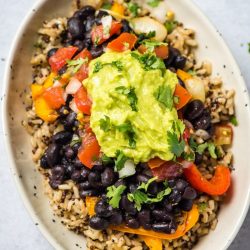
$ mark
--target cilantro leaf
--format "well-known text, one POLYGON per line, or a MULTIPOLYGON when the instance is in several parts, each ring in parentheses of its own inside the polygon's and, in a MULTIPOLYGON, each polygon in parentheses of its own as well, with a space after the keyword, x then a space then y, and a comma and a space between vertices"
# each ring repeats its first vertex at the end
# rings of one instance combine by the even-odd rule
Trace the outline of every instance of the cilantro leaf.
POLYGON ((109 157, 104 154, 101 158, 102 163, 105 165, 105 166, 113 163, 113 160, 109 157))
POLYGON ((130 147, 133 148, 135 148, 136 144, 135 136, 135 132, 130 122, 126 122, 126 123, 116 126, 116 127, 120 132, 124 133, 126 138, 128 138, 130 147))
POLYGON ((185 146, 185 142, 182 138, 180 142, 179 141, 177 134, 174 132, 167 131, 167 137, 170 149, 170 150, 175 156, 180 157, 181 155, 184 151, 185 146))
POLYGON ((155 47, 161 46, 162 45, 167 46, 167 43, 160 42, 153 40, 144 40, 141 42, 144 46, 145 44, 145 46, 149 52, 154 52, 155 47))
POLYGON ((170 190, 172 189, 168 187, 164 190, 163 190, 157 194, 157 196, 153 198, 149 198, 148 196, 147 203, 152 203, 161 202, 165 196, 170 194, 172 190, 170 190))
POLYGON ((189 145, 194 152, 198 149, 197 148, 198 144, 195 142, 193 137, 190 137, 189 141, 189 145))
POLYGON ((138 15, 139 5, 137 3, 133 3, 132 2, 128 3, 128 9, 134 18, 135 17, 138 15))
POLYGON ((82 59, 84 58, 77 58, 79 59, 71 60, 67 60, 67 63, 68 67, 72 68, 72 72, 75 73, 80 69, 82 65, 88 62, 88 58, 82 59))
POLYGON ((157 101, 164 105, 167 108, 171 110, 173 106, 173 96, 172 91, 170 87, 171 86, 165 86, 163 85, 158 88, 158 89, 154 94, 155 97, 157 101))
POLYGON ((198 203, 198 208, 201 213, 205 212, 206 209, 208 205, 206 202, 200 202, 202 203, 198 203))
POLYGON ((120 86, 114 89, 119 93, 127 96, 130 106, 133 111, 137 111, 137 105, 138 99, 134 88, 127 88, 123 86, 120 86))
POLYGON ((235 126, 238 126, 238 121, 235 116, 233 116, 230 118, 230 122, 235 126))
POLYGON ((143 192, 139 190, 135 190, 133 193, 129 193, 127 196, 129 201, 134 202, 135 204, 136 209, 139 211, 141 210, 142 204, 146 202, 148 198, 147 194, 146 194, 143 192))
POLYGON ((117 160, 116 158, 115 163, 115 165, 116 171, 120 171, 124 166, 125 162, 129 159, 126 155, 125 157, 124 153, 120 150, 119 149, 116 153, 117 160))
POLYGON ((149 0, 147 1, 148 5, 150 5, 152 7, 157 7, 161 1, 162 0, 149 0))
POLYGON ((213 143, 208 143, 208 150, 212 158, 217 159, 217 156, 215 152, 216 147, 215 146, 213 143))
POLYGON ((107 188, 108 193, 107 191, 107 197, 110 198, 109 203, 113 208, 119 208, 119 201, 120 203, 122 193, 125 191, 126 187, 127 186, 121 185, 117 187, 115 187, 114 185, 107 188))
POLYGON ((142 182, 138 188, 136 189, 140 189, 138 190, 142 189, 146 191, 147 191, 150 184, 156 180, 157 180, 157 177, 152 177, 154 178, 149 179, 147 183, 142 182))
POLYGON ((208 146, 208 143, 205 143, 198 145, 196 151, 197 153, 201 155, 202 153, 203 155, 203 153, 208 146))
POLYGON ((172 33, 172 31, 176 28, 177 24, 177 22, 175 21, 166 21, 168 22, 164 22, 166 23, 164 24, 168 32, 168 34, 172 33))
POLYGON ((122 61, 113 61, 110 63, 103 63, 103 64, 100 62, 96 62, 94 66, 93 73, 98 73, 104 66, 108 66, 109 65, 117 68, 118 71, 122 71, 123 70, 123 66, 121 62, 122 61))
POLYGON ((97 73, 103 68, 103 64, 100 62, 96 62, 94 65, 93 73, 97 73))
POLYGON ((207 148, 209 152, 209 154, 210 154, 212 158, 217 159, 217 156, 215 152, 216 148, 214 144, 210 142, 209 143, 207 142, 202 144, 201 144, 197 146, 196 152, 201 155, 201 153, 202 155, 207 148))
POLYGON ((100 128, 105 132, 106 132, 110 131, 112 126, 111 123, 110 119, 109 117, 105 115, 105 118, 102 118, 100 121, 100 128))
POLYGON ((113 4, 106 2, 108 3, 104 3, 102 6, 102 9, 107 9, 107 10, 111 9, 112 5, 113 4))
POLYGON ((117 68, 119 70, 117 71, 122 71, 123 70, 123 66, 121 61, 115 61, 111 62, 111 64, 112 66, 117 68))

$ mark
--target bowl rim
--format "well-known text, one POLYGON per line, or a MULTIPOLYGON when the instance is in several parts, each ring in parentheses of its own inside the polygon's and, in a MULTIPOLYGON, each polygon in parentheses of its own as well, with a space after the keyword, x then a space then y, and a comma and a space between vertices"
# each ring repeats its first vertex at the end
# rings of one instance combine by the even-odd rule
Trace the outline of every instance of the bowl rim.
MULTIPOLYGON (((34 9, 36 10, 40 8, 40 7, 49 0, 39 0, 30 6, 29 10, 23 19, 20 25, 17 29, 17 32, 12 41, 7 59, 5 66, 3 80, 3 89, 2 120, 4 139, 4 143, 7 153, 7 158, 10 164, 11 173, 13 178, 19 194, 25 207, 33 221, 37 226, 42 234, 55 249, 63 249, 61 245, 49 232, 47 228, 38 215, 36 215, 35 211, 32 206, 29 197, 25 191, 21 180, 16 174, 17 166, 14 160, 14 155, 12 150, 11 145, 9 134, 10 131, 8 125, 8 111, 7 109, 9 86, 10 88, 9 81, 11 73, 11 64, 13 60, 17 47, 19 41, 25 29, 34 15, 35 15, 34 9)), ((222 249, 227 249, 233 241, 238 233, 244 221, 248 211, 250 204, 250 184, 248 190, 245 205, 237 222, 233 230, 229 236, 222 249)), ((203 21, 209 29, 214 33, 218 32, 213 24, 209 19, 197 5, 191 0, 188 3, 195 12, 203 21)), ((229 64, 234 65, 237 75, 241 75, 240 69, 237 62, 233 56, 228 46, 223 37, 217 35, 216 39, 220 40, 220 42, 224 44, 225 51, 230 59, 229 64)), ((248 115, 248 119, 250 123, 250 108, 248 95, 248 91, 242 95, 247 95, 247 101, 248 107, 246 112, 248 115)), ((242 89, 247 89, 247 87, 243 77, 238 83, 242 89)))

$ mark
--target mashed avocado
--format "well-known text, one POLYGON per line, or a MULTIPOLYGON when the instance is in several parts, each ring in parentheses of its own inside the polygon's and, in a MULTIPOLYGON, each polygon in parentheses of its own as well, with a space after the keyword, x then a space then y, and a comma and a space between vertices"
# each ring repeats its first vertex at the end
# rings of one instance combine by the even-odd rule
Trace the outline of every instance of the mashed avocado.
POLYGON ((178 120, 177 112, 173 105, 173 92, 178 81, 176 75, 167 69, 163 71, 159 69, 147 70, 139 60, 129 52, 119 53, 109 52, 90 62, 89 77, 83 83, 87 89, 92 99, 93 103, 90 122, 91 127, 97 138, 103 153, 110 157, 115 157, 118 150, 122 151, 128 157, 132 159, 135 163, 142 162, 146 162, 150 159, 156 156, 164 160, 171 160, 174 156, 168 147, 170 146, 167 137, 167 131, 173 131, 172 125, 174 121, 178 120), (161 91, 165 92, 168 97, 169 104, 161 101, 161 91))

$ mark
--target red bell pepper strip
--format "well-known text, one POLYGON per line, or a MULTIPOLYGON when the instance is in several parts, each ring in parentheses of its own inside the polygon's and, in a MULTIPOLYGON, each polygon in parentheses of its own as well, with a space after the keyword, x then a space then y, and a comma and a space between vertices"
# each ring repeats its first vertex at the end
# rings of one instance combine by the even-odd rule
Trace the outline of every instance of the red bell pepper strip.
POLYGON ((76 47, 65 47, 63 48, 59 48, 56 53, 49 58, 49 63, 51 67, 52 71, 57 72, 67 63, 67 60, 70 60, 74 55, 77 52, 78 48, 76 47))
POLYGON ((198 191, 206 193, 210 195, 221 195, 225 193, 228 189, 230 185, 231 181, 231 176, 229 168, 224 166, 217 166, 215 170, 215 173, 211 180, 208 180, 204 178, 198 169, 194 164, 192 164, 188 167, 184 169, 184 174, 188 182, 198 191))
POLYGON ((122 33, 120 36, 109 43, 108 42, 107 48, 108 48, 114 51, 121 52, 128 50, 131 50, 134 46, 137 40, 137 38, 134 34, 128 33, 122 33))

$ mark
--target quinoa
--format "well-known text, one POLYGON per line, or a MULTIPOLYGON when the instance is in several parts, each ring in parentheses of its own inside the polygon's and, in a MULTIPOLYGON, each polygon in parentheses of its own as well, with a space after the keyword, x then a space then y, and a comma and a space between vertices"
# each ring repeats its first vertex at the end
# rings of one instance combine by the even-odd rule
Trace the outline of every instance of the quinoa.
MULTIPOLYGON (((27 119, 23 121, 23 125, 31 136, 32 154, 33 160, 37 167, 44 177, 44 189, 51 207, 60 220, 68 229, 80 234, 84 235, 86 239, 87 249, 128 250, 126 249, 137 250, 148 249, 142 240, 136 235, 119 232, 112 230, 97 231, 92 229, 88 224, 89 217, 86 205, 84 200, 80 198, 78 188, 73 181, 70 180, 59 186, 57 190, 52 189, 49 184, 49 177, 50 170, 45 170, 40 167, 40 159, 49 143, 52 135, 64 129, 58 122, 50 123, 45 122, 36 115, 33 104, 29 93, 27 97, 27 119)), ((206 61, 198 62, 195 56, 195 50, 198 45, 195 39, 195 31, 185 27, 179 23, 172 32, 168 35, 167 40, 173 47, 178 49, 187 59, 185 70, 192 70, 200 80, 204 83, 206 91, 206 96, 205 105, 209 110, 211 114, 213 124, 219 123, 223 121, 229 121, 230 117, 234 115, 234 91, 224 89, 221 77, 211 77, 212 71, 212 66, 210 62, 206 61)), ((200 238, 216 228, 220 206, 223 201, 223 196, 211 196, 204 194, 198 196, 195 202, 198 205, 200 214, 199 220, 195 226, 182 237, 175 240, 163 240, 164 249, 170 250, 190 249, 198 242, 200 238)), ((38 37, 31 63, 33 70, 33 83, 42 84, 49 74, 49 66, 47 62, 47 52, 54 47, 62 47, 61 38, 66 28, 67 19, 64 17, 60 17, 48 21, 44 21, 43 25, 38 31, 38 37)), ((220 163, 231 168, 233 159, 230 149, 220 146, 220 158, 216 160, 212 159, 209 155, 204 154, 202 162, 199 166, 199 169, 204 176, 209 179, 213 176, 215 163, 220 163)), ((197 143, 200 144, 206 140, 207 135, 206 131, 196 131, 194 135, 197 143)), ((74 8, 78 9, 83 5, 82 1, 73 1, 74 8)))

